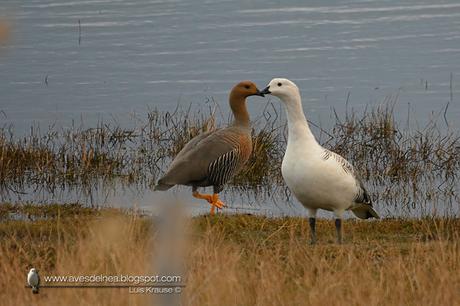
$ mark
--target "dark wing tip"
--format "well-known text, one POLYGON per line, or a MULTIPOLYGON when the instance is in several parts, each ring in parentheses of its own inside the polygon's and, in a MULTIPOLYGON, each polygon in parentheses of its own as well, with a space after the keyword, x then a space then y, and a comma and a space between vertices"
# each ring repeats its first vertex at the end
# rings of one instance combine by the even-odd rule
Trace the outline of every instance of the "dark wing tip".
POLYGON ((367 213, 367 218, 373 218, 380 219, 380 217, 376 211, 375 211, 371 205, 370 205, 368 210, 367 213))
POLYGON ((174 185, 163 183, 161 179, 157 182, 157 185, 155 185, 154 190, 155 191, 164 191, 169 189, 173 187, 174 185))

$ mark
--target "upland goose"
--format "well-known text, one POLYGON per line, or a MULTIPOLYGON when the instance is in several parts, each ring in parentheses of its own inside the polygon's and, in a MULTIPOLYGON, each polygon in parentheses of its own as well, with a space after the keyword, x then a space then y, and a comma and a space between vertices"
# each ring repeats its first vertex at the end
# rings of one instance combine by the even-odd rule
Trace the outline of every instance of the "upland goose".
POLYGON ((372 206, 371 200, 362 182, 356 174, 352 165, 341 156, 321 146, 316 140, 310 129, 302 108, 301 98, 299 89, 292 81, 282 78, 274 78, 262 92, 262 94, 270 94, 279 98, 283 103, 287 112, 288 130, 288 141, 286 151, 282 163, 282 175, 288 187, 303 206, 308 209, 310 217, 309 221, 311 232, 311 242, 316 243, 316 215, 318 209, 333 211, 336 218, 335 223, 338 243, 342 243, 342 218, 345 210, 350 210, 360 219, 375 218, 380 218, 372 206))
POLYGON ((189 141, 173 160, 168 170, 156 185, 155 190, 166 190, 176 185, 183 185, 192 186, 193 196, 197 198, 206 200, 211 206, 210 214, 214 214, 216 208, 224 208, 224 203, 219 200, 218 193, 222 191, 225 183, 241 170, 252 152, 252 146, 250 122, 249 115, 246 106, 246 98, 255 95, 264 97, 254 83, 249 81, 243 81, 234 86, 229 95, 229 102, 234 118, 233 124, 225 128, 203 133, 189 141), (213 194, 202 194, 198 192, 197 187, 213 186, 213 194))

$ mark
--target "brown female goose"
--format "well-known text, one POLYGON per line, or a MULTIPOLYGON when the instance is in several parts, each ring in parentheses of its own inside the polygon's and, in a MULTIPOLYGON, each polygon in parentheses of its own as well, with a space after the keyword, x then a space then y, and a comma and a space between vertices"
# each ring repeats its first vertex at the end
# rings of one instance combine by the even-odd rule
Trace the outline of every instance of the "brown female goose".
POLYGON ((251 131, 249 117, 246 106, 246 98, 253 95, 264 96, 258 89, 255 84, 249 81, 243 81, 234 86, 230 93, 229 102, 234 118, 233 123, 226 128, 200 134, 188 142, 172 162, 167 172, 157 183, 154 190, 166 190, 176 185, 183 185, 192 186, 193 196, 197 198, 206 200, 211 206, 210 214, 214 214, 215 208, 224 208, 224 203, 219 200, 218 193, 222 191, 225 183, 237 173, 247 161, 252 151, 251 131), (202 194, 197 191, 197 187, 206 187, 213 186, 213 194, 202 194))

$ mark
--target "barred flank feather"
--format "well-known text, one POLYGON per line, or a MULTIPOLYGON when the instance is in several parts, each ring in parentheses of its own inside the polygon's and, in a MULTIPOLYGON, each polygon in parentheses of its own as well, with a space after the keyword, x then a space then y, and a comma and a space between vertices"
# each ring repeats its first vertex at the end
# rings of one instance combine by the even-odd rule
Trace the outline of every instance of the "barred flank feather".
POLYGON ((357 203, 361 203, 371 205, 372 203, 371 199, 361 180, 357 179, 357 183, 358 191, 356 195, 355 194, 354 202, 357 203))
POLYGON ((359 218, 364 219, 372 218, 373 217, 378 219, 379 216, 372 206, 372 202, 370 197, 361 180, 360 179, 356 179, 358 190, 357 194, 355 195, 354 202, 358 205, 356 205, 351 209, 354 214, 359 218))
POLYGON ((238 169, 240 165, 240 153, 239 147, 233 150, 226 153, 222 155, 216 160, 209 165, 208 170, 208 174, 209 180, 214 186, 218 187, 222 186, 235 174, 238 169))
POLYGON ((345 159, 341 156, 337 154, 326 149, 325 148, 322 154, 322 158, 325 160, 330 159, 328 158, 332 157, 340 164, 343 171, 347 174, 354 174, 354 170, 352 165, 345 159))

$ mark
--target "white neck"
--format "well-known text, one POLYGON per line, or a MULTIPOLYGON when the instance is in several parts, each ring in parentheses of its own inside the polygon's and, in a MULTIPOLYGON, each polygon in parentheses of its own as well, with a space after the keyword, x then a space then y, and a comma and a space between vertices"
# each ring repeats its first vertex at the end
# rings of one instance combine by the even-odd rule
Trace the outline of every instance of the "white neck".
POLYGON ((294 141, 303 141, 317 144, 316 140, 310 129, 302 108, 300 93, 295 94, 290 96, 282 99, 286 101, 284 102, 287 114, 288 126, 288 143, 294 141))

